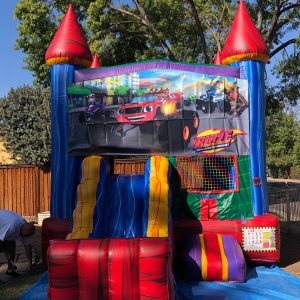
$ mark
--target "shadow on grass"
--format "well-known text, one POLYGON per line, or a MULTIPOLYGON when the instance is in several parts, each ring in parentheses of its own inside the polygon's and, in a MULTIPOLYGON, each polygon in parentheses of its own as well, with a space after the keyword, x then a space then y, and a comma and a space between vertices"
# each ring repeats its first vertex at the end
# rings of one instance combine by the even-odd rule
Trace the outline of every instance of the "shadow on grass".
POLYGON ((39 264, 34 266, 31 272, 21 276, 13 279, 6 283, 0 284, 0 300, 15 300, 17 299, 24 294, 24 292, 30 288, 42 275, 46 270, 47 272, 47 268, 44 264, 39 264))
MULTIPOLYGON (((282 231, 281 234, 281 250, 280 261, 279 266, 284 268, 285 267, 295 264, 295 263, 300 262, 300 236, 291 231, 287 232, 282 231)), ((299 227, 299 231, 300 233, 300 229, 299 227)), ((300 270, 298 270, 299 272, 300 274, 300 270)))

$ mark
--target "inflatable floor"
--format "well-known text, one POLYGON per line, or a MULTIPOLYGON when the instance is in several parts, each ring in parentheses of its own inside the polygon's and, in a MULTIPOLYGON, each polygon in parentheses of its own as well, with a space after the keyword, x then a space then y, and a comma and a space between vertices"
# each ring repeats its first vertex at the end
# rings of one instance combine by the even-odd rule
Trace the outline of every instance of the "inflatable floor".
MULTIPOLYGON (((295 300, 300 298, 300 280, 277 267, 269 268, 261 266, 248 270, 246 281, 245 283, 226 283, 204 282, 194 282, 176 281, 176 299, 179 300, 222 300, 238 300, 242 299, 253 300, 277 300, 281 299, 288 300, 295 300)), ((28 291, 23 294, 20 300, 47 300, 48 276, 47 271, 28 291)))

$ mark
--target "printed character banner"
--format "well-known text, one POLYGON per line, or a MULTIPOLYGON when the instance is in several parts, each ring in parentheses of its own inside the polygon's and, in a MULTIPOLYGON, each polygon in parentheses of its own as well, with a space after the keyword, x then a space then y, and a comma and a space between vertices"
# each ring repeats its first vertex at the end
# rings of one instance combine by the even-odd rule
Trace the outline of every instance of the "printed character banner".
POLYGON ((194 72, 159 69, 153 69, 78 82, 68 87, 69 127, 69 153, 75 155, 85 155, 93 153, 110 154, 141 154, 186 155, 230 154, 249 155, 249 141, 248 88, 247 81, 231 77, 226 77, 207 75, 194 72))

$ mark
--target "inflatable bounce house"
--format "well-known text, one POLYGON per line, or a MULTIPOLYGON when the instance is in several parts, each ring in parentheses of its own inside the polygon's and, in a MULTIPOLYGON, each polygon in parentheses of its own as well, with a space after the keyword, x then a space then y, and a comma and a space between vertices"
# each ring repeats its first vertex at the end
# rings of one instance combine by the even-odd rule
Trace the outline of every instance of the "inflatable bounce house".
POLYGON ((46 53, 46 60, 51 69, 52 115, 52 155, 51 218, 45 220, 43 226, 44 261, 48 263, 48 299, 162 299, 197 299, 206 295, 210 299, 274 299, 278 298, 260 298, 257 289, 267 287, 264 283, 250 285, 254 296, 247 292, 246 265, 271 264, 279 261, 279 225, 277 217, 268 212, 266 185, 264 72, 268 56, 267 46, 251 20, 245 4, 242 0, 222 52, 217 55, 214 65, 189 64, 159 60, 141 62, 111 67, 101 67, 97 56, 93 57, 70 5, 64 18, 46 53), (114 175, 113 159, 116 155, 148 156, 144 174, 114 175), (242 282, 232 289, 231 282, 242 282), (238 296, 232 296, 234 289, 238 296))

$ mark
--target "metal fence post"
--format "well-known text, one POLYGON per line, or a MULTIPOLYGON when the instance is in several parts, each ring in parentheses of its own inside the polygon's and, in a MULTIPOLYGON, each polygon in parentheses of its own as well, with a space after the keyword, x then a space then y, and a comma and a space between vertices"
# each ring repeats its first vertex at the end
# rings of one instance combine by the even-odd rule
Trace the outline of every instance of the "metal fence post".
POLYGON ((291 217, 290 202, 290 192, 287 188, 286 193, 286 201, 287 217, 286 215, 287 219, 287 230, 289 234, 290 231, 290 223, 291 217))
POLYGON ((288 190, 286 190, 286 197, 287 213, 287 222, 290 222, 291 220, 291 216, 290 201, 290 191, 288 190))

